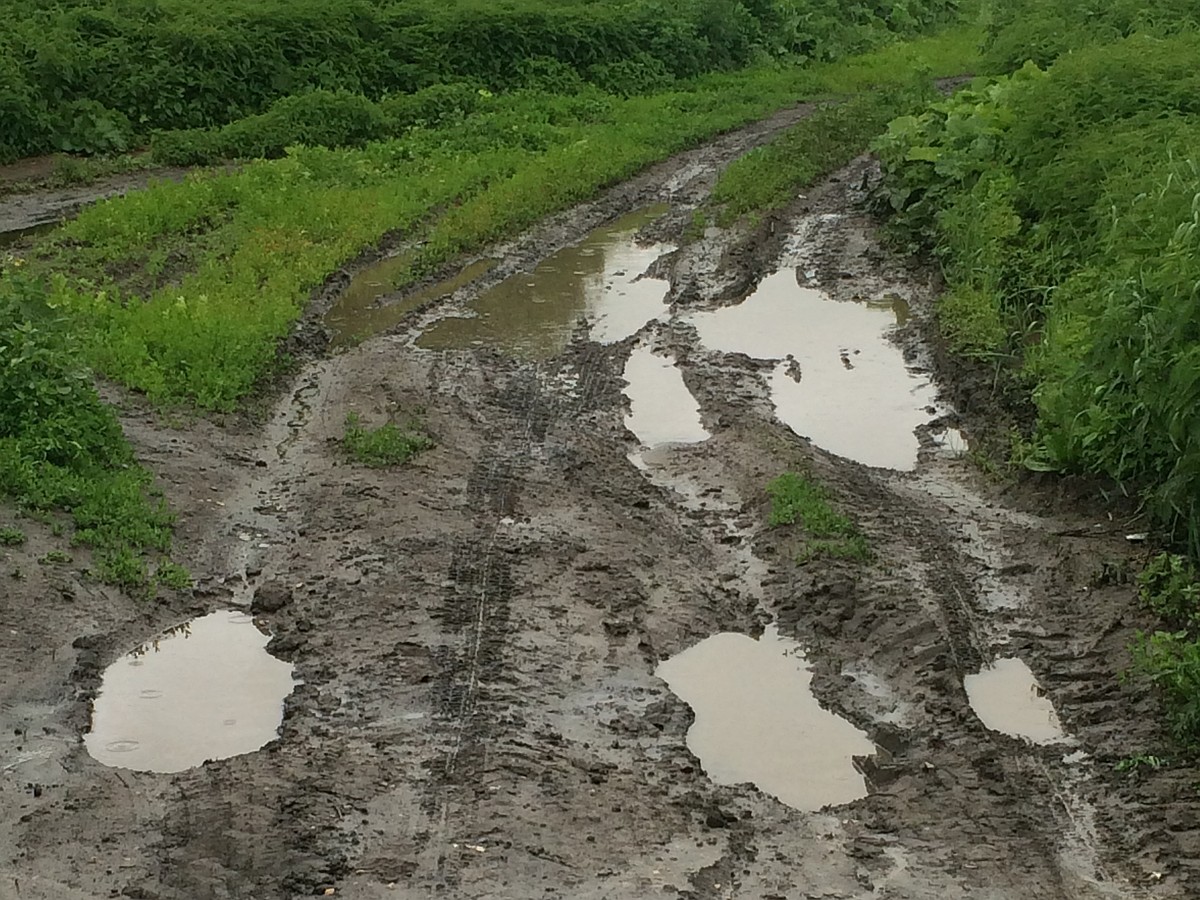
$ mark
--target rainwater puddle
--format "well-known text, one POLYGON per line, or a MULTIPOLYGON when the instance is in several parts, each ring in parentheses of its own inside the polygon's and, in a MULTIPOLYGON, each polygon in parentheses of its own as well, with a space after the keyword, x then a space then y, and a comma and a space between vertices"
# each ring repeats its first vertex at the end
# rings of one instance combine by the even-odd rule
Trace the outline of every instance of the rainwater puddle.
POLYGON ((113 663, 106 670, 93 708, 91 732, 83 736, 89 754, 103 764, 143 771, 176 772, 200 765, 207 760, 227 758, 256 750, 277 736, 285 697, 293 690, 292 665, 270 655, 265 648, 269 638, 256 627, 248 614, 234 611, 219 611, 178 626, 113 663))
POLYGON ((784 269, 766 278, 754 293, 740 304, 690 316, 704 346, 724 352, 740 352, 759 359, 780 361, 769 377, 769 386, 778 417, 793 430, 831 453, 872 466, 909 470, 916 466, 919 442, 913 430, 930 420, 937 392, 927 376, 909 371, 900 348, 887 339, 887 333, 907 317, 907 305, 899 298, 870 302, 834 301, 815 289, 799 287, 794 270, 784 269))
POLYGON ((876 749, 867 736, 846 720, 822 708, 810 691, 811 674, 799 644, 778 635, 771 625, 759 641, 738 633, 719 633, 660 664, 656 673, 678 697, 690 705, 696 716, 686 741, 714 783, 727 785, 750 782, 790 806, 809 811, 853 801, 868 794, 864 778, 854 767, 852 757, 873 755, 876 749))
POLYGON ((638 439, 644 447, 651 448, 669 443, 693 443, 705 440, 710 436, 701 423, 699 407, 672 358, 658 355, 649 346, 639 346, 632 351, 623 373, 627 386, 624 391, 631 403, 631 411, 625 418, 625 425, 638 439))
POLYGON ((397 289, 397 285, 406 278, 414 256, 411 252, 386 258, 359 273, 323 320, 335 333, 331 343, 334 348, 353 346, 365 339, 395 326, 405 315, 431 301, 452 293, 493 268, 500 260, 484 259, 472 263, 452 277, 417 291, 393 304, 377 305, 380 298, 397 289))
POLYGON ((48 233, 60 225, 60 221, 53 221, 7 231, 0 232, 0 249, 10 247, 28 238, 48 233))
POLYGON ((592 339, 604 343, 616 342, 634 334, 648 322, 668 312, 663 302, 670 285, 665 280, 640 277, 651 263, 670 248, 660 244, 641 246, 635 241, 636 232, 662 214, 666 206, 655 206, 629 215, 591 233, 586 239, 547 258, 531 273, 518 273, 481 295, 471 304, 475 317, 442 319, 418 338, 417 347, 436 350, 461 350, 490 345, 524 359, 548 359, 564 351, 581 316, 589 320, 592 339))
POLYGON ((1040 688, 1031 670, 1022 660, 1015 658, 998 659, 979 673, 965 676, 964 686, 974 712, 987 728, 1039 744, 1054 743, 1067 740, 1053 706, 1040 688))

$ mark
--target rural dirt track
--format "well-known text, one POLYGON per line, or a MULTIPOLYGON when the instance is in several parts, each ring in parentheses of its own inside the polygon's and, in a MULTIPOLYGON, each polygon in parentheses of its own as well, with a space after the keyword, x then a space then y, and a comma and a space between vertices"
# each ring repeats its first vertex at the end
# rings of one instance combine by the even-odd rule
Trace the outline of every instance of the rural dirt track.
MULTIPOLYGON (((653 273, 669 279, 672 316, 610 345, 593 342, 582 324, 563 351, 532 361, 490 347, 428 352, 413 339, 496 284, 624 213, 666 203, 644 232, 649 239, 678 243, 721 167, 808 111, 800 107, 674 159, 486 255, 502 259, 491 271, 352 350, 306 362, 264 426, 200 421, 172 429, 132 398, 123 398, 125 428, 180 515, 178 547, 199 583, 193 593, 149 606, 35 561, 50 543, 38 529, 4 564, 30 573, 21 582, 0 573, 0 899, 272 900, 325 894, 351 898, 1005 898, 1174 898, 1200 895, 1200 807, 1188 768, 1116 773, 1118 759, 1163 745, 1145 689, 1117 681, 1134 629, 1149 626, 1117 572, 1133 553, 1119 524, 1049 486, 1001 484, 936 443, 946 425, 983 434, 992 411, 984 404, 931 414, 913 472, 870 468, 822 451, 775 419, 761 362, 700 347, 686 313, 735 303, 769 273, 793 268, 839 300, 901 294, 911 315, 895 336, 913 366, 940 371, 937 351, 926 344, 934 283, 882 249, 860 204, 874 165, 860 159, 754 229, 715 230, 654 262, 653 273), (287 700, 280 739, 262 750, 168 776, 105 767, 79 742, 104 665, 187 617, 244 604, 268 581, 288 602, 259 619, 303 683, 287 700), (720 631, 758 635, 770 618, 807 648, 820 702, 867 733, 879 751, 860 763, 870 794, 845 806, 803 813, 748 785, 715 786, 685 743, 693 713, 653 674, 659 662, 720 631), (673 353, 711 438, 660 450, 649 473, 635 466, 621 372, 639 341, 673 353), (871 562, 817 559, 799 566, 792 532, 767 527, 766 482, 788 468, 810 470, 870 539, 871 562), (970 707, 962 680, 998 656, 1020 656, 1040 679, 1072 743, 1038 746, 985 728, 970 707), (402 468, 375 470, 347 464, 336 444, 349 411, 371 423, 420 414, 438 446, 402 468)), ((354 269, 320 291, 296 341, 303 347, 354 269)), ((986 384, 945 384, 945 399, 986 398, 986 384)))

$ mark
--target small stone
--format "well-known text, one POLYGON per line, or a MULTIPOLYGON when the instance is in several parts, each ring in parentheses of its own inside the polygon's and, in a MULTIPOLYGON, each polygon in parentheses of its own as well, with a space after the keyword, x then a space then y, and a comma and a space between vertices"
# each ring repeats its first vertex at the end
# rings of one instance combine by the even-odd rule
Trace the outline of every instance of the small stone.
POLYGON ((274 580, 266 582, 255 591, 250 610, 255 613, 268 613, 277 612, 290 602, 292 598, 292 590, 282 583, 274 580))

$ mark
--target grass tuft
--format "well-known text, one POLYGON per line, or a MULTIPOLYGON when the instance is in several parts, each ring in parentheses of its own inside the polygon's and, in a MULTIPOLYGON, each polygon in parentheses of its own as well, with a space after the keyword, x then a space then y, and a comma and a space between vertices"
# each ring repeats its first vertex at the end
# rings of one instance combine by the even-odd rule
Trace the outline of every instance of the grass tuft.
POLYGON ((766 490, 771 499, 771 509, 767 523, 773 527, 799 525, 804 530, 805 544, 799 556, 799 562, 825 557, 864 561, 870 558, 870 550, 866 539, 849 518, 836 510, 830 503, 825 489, 805 476, 788 471, 770 482, 766 490))
POLYGON ((363 427, 357 414, 351 412, 346 419, 342 445, 345 451, 353 460, 370 467, 385 467, 403 464, 434 445, 428 436, 413 428, 401 429, 391 422, 373 429, 363 427))

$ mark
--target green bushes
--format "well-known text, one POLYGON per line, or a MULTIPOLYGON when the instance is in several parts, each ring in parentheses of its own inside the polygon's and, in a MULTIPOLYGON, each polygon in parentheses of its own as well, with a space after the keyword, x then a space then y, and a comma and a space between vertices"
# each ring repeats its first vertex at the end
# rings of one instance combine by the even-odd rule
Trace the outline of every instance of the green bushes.
POLYGON ((287 147, 297 145, 334 147, 359 146, 384 136, 389 130, 388 119, 380 108, 362 95, 341 91, 317 90, 284 98, 274 103, 264 114, 244 118, 218 129, 168 132, 156 136, 152 148, 155 159, 166 164, 186 165, 208 163, 226 159, 276 158, 282 156, 287 147))
MULTIPOLYGON (((178 0, 76 0, 61 4, 16 0, 6 7, 5 29, 0 34, 0 161, 53 150, 113 151, 141 141, 156 131, 211 129, 268 112, 282 98, 316 92, 358 94, 374 101, 444 83, 475 82, 494 91, 533 87, 561 91, 569 84, 590 81, 618 94, 654 89, 713 70, 742 67, 764 53, 797 53, 822 60, 844 55, 894 31, 911 32, 952 16, 955 0, 876 0, 848 5, 836 0, 632 0, 628 3, 519 0, 504 6, 473 0, 448 4, 422 0, 220 0, 203 4, 178 0)), ((287 136, 278 132, 265 146, 276 153, 287 136)), ((249 130, 267 129, 271 122, 258 122, 249 130)))
POLYGON ((74 541, 95 548, 97 572, 104 579, 128 587, 144 585, 148 579, 143 552, 169 550, 172 518, 164 503, 149 494, 150 475, 136 464, 112 410, 101 402, 58 313, 46 303, 44 284, 11 274, 0 285, 0 495, 31 511, 68 511, 75 522, 74 541))
POLYGON ((1195 410, 1200 407, 1200 191, 1200 85, 1194 63, 1200 56, 1200 34, 1182 33, 1166 39, 1139 34, 1075 51, 1044 71, 1030 65, 995 84, 980 86, 934 105, 920 116, 896 121, 878 145, 886 175, 881 195, 894 212, 894 223, 914 242, 935 248, 951 287, 940 309, 942 327, 954 350, 1008 357, 1014 374, 1032 384, 1039 419, 1028 464, 1039 468, 1095 473, 1142 490, 1156 524, 1200 552, 1200 437, 1195 410))

